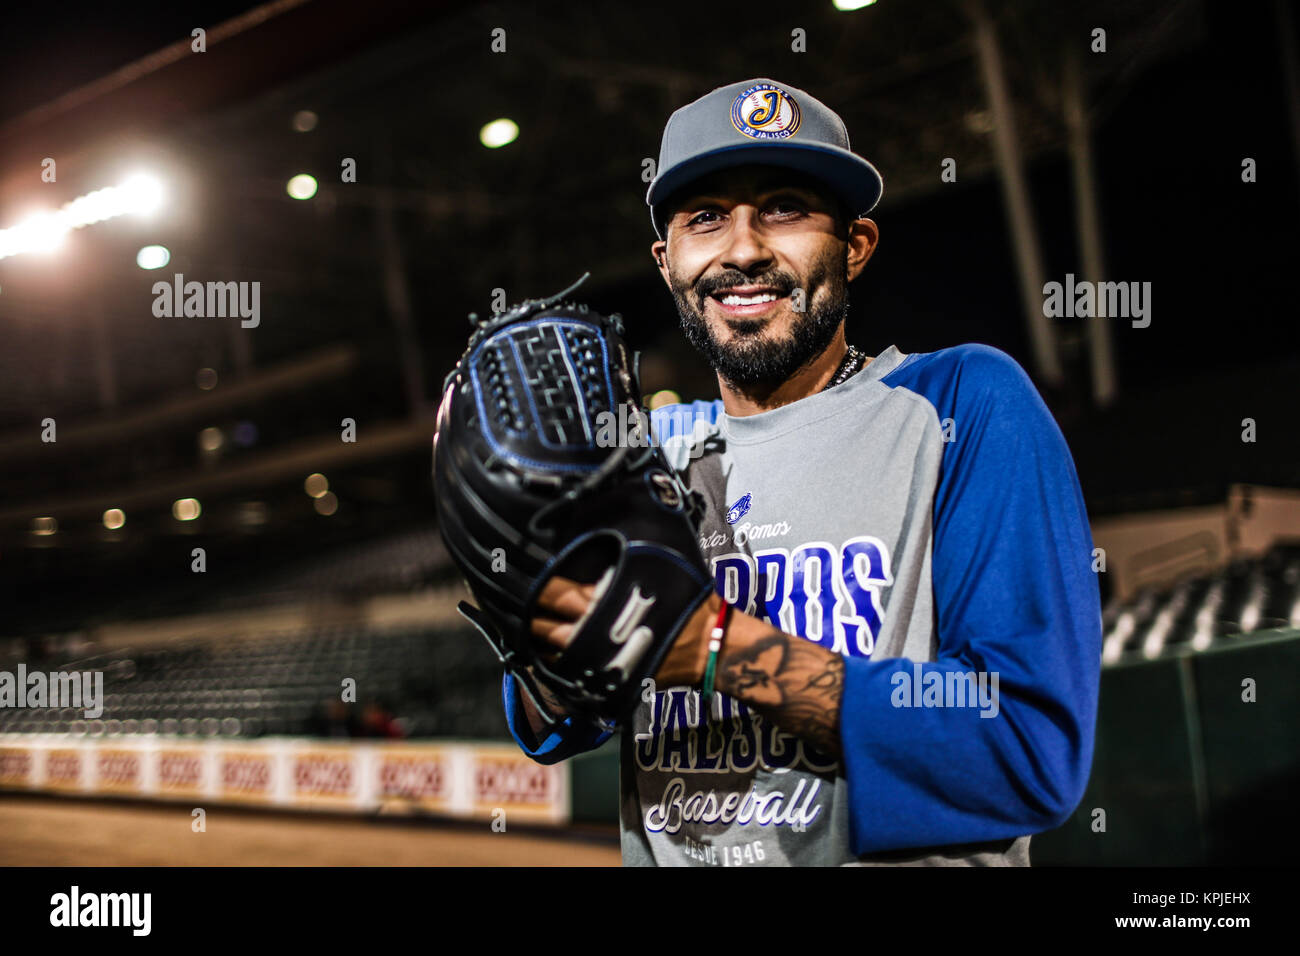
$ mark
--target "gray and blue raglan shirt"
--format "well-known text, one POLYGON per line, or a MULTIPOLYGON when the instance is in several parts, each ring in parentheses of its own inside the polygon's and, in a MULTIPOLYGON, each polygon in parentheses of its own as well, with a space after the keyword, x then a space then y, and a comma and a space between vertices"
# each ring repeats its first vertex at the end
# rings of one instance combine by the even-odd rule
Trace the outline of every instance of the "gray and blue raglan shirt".
MULTIPOLYGON (((621 834, 626 865, 1028 864, 1028 835, 1061 825, 1081 799, 1091 765, 1100 666, 1101 618, 1090 531, 1072 459, 1060 431, 1022 368, 998 349, 974 345, 909 355, 891 347, 838 387, 755 416, 728 417, 719 401, 673 406, 653 413, 654 434, 672 463, 708 504, 699 539, 722 596, 745 612, 845 656, 839 759, 820 753, 731 697, 716 695, 710 713, 701 715, 698 688, 659 688, 642 703, 621 735, 621 834)), ((532 748, 514 681, 507 675, 503 687, 507 720, 522 749, 549 764, 604 743, 608 735, 561 730, 532 748)))

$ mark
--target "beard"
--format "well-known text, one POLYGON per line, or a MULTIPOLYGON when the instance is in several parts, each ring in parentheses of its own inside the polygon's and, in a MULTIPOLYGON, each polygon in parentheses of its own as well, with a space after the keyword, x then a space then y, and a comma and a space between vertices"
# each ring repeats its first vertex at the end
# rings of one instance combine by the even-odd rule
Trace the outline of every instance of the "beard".
POLYGON ((791 312, 793 319, 787 331, 776 337, 767 329, 773 320, 731 320, 726 323, 733 336, 727 343, 720 342, 703 313, 709 296, 719 290, 738 285, 765 285, 780 290, 786 297, 801 284, 796 276, 779 268, 754 277, 733 271, 702 279, 692 288, 672 277, 672 291, 685 337, 729 386, 745 388, 776 388, 825 352, 848 312, 847 265, 841 250, 830 250, 813 268, 804 287, 808 297, 806 312, 791 312))

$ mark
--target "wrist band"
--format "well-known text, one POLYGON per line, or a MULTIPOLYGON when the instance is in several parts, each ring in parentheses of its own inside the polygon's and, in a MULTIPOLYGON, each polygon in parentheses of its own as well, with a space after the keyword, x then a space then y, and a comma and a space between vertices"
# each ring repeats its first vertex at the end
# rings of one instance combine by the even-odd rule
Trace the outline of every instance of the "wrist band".
POLYGON ((711 631, 708 647, 709 654, 702 686, 702 720, 707 720, 707 714, 713 693, 716 674, 716 667, 722 644, 728 607, 727 602, 723 598, 714 627, 711 631))

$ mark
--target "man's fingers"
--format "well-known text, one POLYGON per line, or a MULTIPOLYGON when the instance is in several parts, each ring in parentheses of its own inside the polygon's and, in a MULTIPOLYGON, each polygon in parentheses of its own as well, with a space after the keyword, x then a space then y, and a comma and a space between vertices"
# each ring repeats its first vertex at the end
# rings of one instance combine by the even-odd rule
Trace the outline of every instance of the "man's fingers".
POLYGON ((569 621, 578 620, 595 597, 595 584, 581 584, 570 579, 553 576, 544 586, 538 597, 537 606, 539 611, 545 612, 551 617, 569 621))
POLYGON ((567 578, 553 577, 544 586, 537 599, 537 616, 530 621, 530 632, 558 653, 567 647, 574 635, 574 624, 587 610, 595 596, 595 585, 579 583, 567 578))
POLYGON ((533 618, 530 623, 530 629, 532 634, 558 650, 562 650, 573 638, 573 624, 548 618, 533 618))

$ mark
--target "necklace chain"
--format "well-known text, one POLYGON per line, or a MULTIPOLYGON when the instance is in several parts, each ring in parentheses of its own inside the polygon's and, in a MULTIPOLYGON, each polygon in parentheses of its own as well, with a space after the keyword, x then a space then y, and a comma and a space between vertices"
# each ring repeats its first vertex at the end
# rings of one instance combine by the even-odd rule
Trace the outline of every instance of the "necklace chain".
POLYGON ((865 367, 865 355, 850 344, 847 348, 846 355, 837 370, 823 390, 829 390, 841 384, 865 367))

